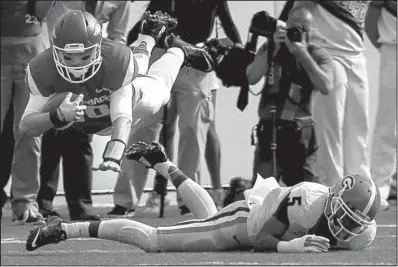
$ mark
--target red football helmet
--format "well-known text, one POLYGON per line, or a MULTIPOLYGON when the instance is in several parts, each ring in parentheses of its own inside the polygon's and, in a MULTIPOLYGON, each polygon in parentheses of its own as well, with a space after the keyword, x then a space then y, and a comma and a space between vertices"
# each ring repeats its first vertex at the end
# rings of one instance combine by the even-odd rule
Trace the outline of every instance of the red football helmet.
POLYGON ((99 70, 102 62, 101 50, 102 32, 101 26, 95 18, 90 13, 79 10, 73 10, 65 13, 57 20, 53 30, 52 41, 53 55, 56 67, 60 75, 70 83, 81 83, 86 81, 93 77, 99 70))
POLYGON ((380 202, 381 202, 379 189, 371 179, 358 175, 348 175, 339 181, 332 190, 331 195, 328 199, 325 207, 324 214, 327 219, 330 232, 337 240, 344 242, 348 242, 354 237, 360 234, 372 221, 378 213, 380 209, 380 202))

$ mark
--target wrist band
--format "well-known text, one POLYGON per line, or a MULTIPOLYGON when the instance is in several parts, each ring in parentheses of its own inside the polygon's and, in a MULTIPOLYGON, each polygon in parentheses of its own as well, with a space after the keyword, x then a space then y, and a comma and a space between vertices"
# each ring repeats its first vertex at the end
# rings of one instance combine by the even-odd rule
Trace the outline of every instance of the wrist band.
POLYGON ((57 127, 61 127, 65 125, 65 122, 60 119, 58 113, 58 109, 54 109, 56 110, 51 110, 49 113, 51 123, 55 126, 57 127))
POLYGON ((107 143, 102 157, 104 161, 112 161, 117 163, 120 165, 122 159, 125 151, 126 145, 122 140, 118 139, 113 139, 107 142, 107 143))
MULTIPOLYGON (((56 110, 51 110, 49 113, 50 120, 53 125, 54 125, 57 130, 63 130, 71 126, 74 122, 66 122, 61 120, 59 114, 60 109, 54 109, 56 110)), ((61 110, 62 116, 63 114, 61 110)))
POLYGON ((62 122, 66 122, 66 120, 65 116, 63 112, 60 108, 57 108, 58 117, 62 122))

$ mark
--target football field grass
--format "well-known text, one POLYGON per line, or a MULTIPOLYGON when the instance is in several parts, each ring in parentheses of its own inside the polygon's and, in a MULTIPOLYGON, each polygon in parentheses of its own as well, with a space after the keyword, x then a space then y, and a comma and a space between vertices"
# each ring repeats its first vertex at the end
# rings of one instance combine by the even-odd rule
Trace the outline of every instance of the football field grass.
MULTIPOLYGON (((25 242, 31 226, 14 226, 11 221, 9 209, 5 213, 2 221, 1 234, 1 265, 8 265, 109 265, 113 266, 118 265, 211 265, 307 265, 384 265, 397 266, 397 217, 396 201, 393 201, 389 211, 382 211, 377 218, 378 228, 377 237, 368 249, 356 252, 350 251, 332 251, 320 254, 302 254, 298 253, 290 254, 243 252, 195 253, 146 253, 133 246, 116 242, 93 239, 77 239, 43 247, 33 252, 26 252, 25 247, 25 242)), ((179 221, 194 218, 180 216, 176 206, 169 206, 165 212, 165 217, 161 219, 157 218, 157 214, 139 210, 136 215, 136 220, 152 225, 169 225, 179 221)), ((62 218, 68 218, 66 206, 55 209, 60 212, 62 218)), ((100 215, 105 215, 109 208, 95 208, 100 215)))

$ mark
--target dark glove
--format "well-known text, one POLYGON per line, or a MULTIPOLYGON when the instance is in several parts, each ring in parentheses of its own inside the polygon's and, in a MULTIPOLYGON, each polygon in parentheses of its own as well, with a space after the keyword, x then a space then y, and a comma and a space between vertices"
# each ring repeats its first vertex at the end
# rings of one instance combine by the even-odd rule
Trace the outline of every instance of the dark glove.
POLYGON ((249 30, 251 33, 259 35, 267 38, 272 36, 272 35, 276 30, 276 28, 277 20, 271 16, 269 14, 267 11, 262 11, 255 13, 252 17, 250 26, 249 30))

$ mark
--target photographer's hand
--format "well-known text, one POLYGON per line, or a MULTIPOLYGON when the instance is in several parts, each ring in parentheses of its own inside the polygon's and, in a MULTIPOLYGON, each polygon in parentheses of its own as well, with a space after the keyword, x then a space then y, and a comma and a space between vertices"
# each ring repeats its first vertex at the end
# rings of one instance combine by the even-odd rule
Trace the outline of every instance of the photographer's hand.
POLYGON ((285 40, 285 44, 288 49, 293 55, 297 55, 297 53, 299 53, 303 51, 306 51, 306 45, 302 42, 291 42, 287 37, 285 40))

